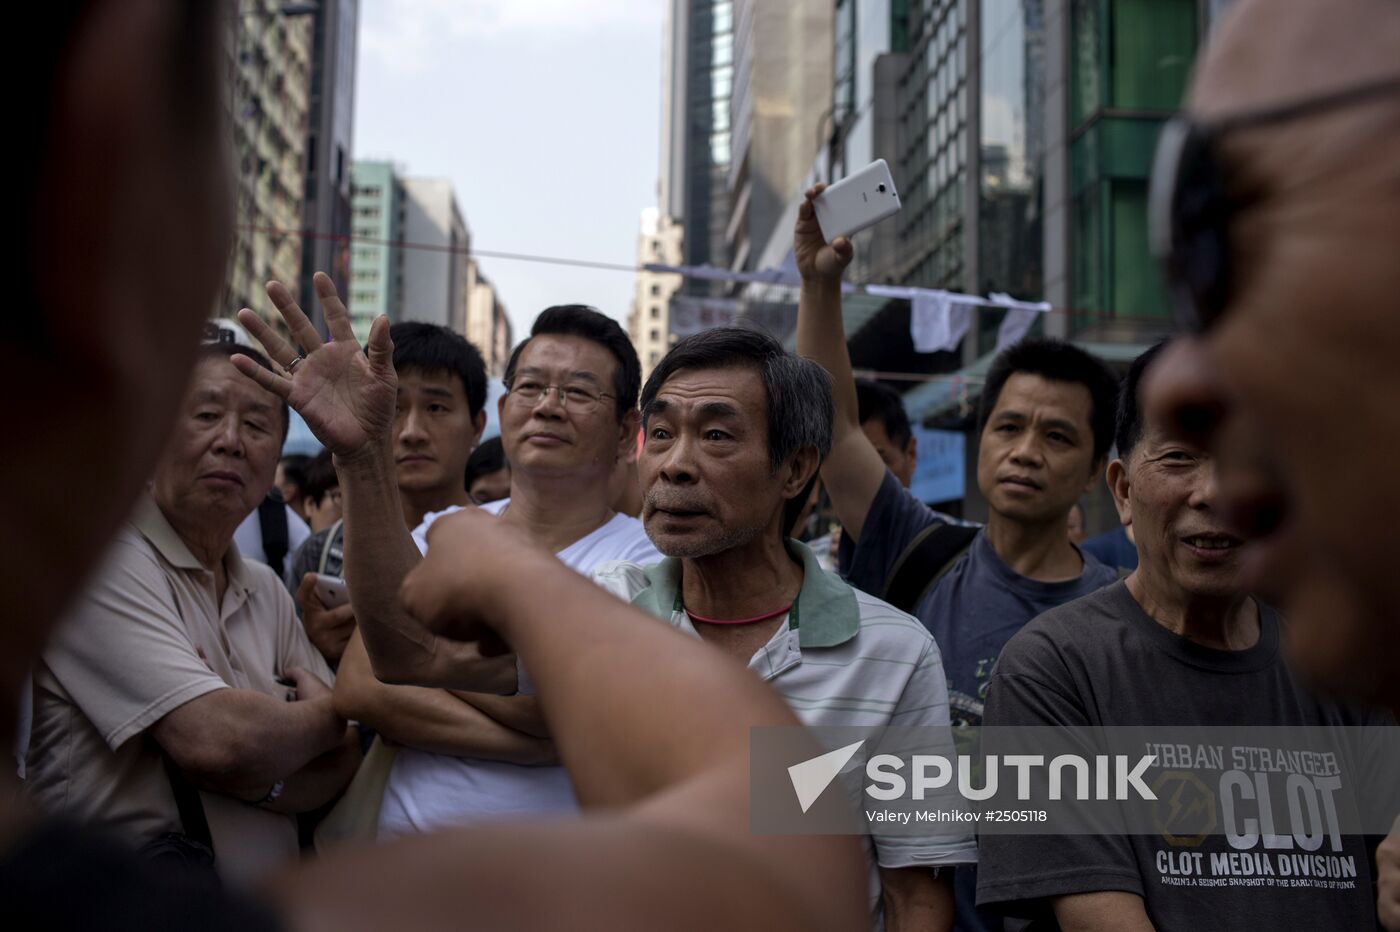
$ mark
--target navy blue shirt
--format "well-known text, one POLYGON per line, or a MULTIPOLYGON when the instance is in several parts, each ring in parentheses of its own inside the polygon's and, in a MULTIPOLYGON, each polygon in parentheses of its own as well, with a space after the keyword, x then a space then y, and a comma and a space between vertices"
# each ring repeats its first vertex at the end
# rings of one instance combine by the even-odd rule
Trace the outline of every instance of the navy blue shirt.
MULTIPOLYGON (((1007 641, 1032 619, 1047 611, 1117 581, 1116 571, 1083 552, 1084 565, 1078 578, 1046 583, 1017 574, 997 554, 983 531, 975 537, 968 551, 920 601, 913 612, 934 637, 940 649, 949 683, 950 714, 953 723, 980 724, 992 668, 1007 641)), ((892 566, 914 537, 933 522, 954 520, 933 510, 916 499, 888 472, 874 499, 852 557, 848 579, 853 586, 880 595, 892 566)))
MULTIPOLYGON (((1084 564, 1079 577, 1065 581, 1043 582, 1017 574, 1002 560, 988 541, 985 529, 977 534, 967 551, 917 604, 913 613, 934 637, 942 655, 948 686, 951 723, 980 726, 991 673, 1004 645, 1024 626, 1042 613, 1116 582, 1117 572, 1081 550, 1084 564)), ((935 522, 964 523, 937 512, 914 498, 888 470, 872 504, 850 560, 848 583, 879 596, 895 562, 921 530, 935 522)), ((955 928, 961 932, 983 932, 1003 928, 1001 917, 975 908, 976 865, 961 865, 955 875, 955 928)))
POLYGON ((1081 547, 1082 551, 1091 554, 1101 562, 1112 567, 1133 570, 1138 566, 1138 555, 1135 544, 1127 537, 1126 529, 1121 526, 1113 530, 1095 536, 1085 541, 1081 547))

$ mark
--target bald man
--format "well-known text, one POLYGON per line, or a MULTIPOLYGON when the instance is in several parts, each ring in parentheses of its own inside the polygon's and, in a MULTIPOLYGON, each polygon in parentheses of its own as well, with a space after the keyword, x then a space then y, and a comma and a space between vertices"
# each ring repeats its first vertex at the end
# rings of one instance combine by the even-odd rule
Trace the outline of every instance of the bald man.
MULTIPOLYGON (((1331 691, 1400 708, 1400 577, 1394 560, 1400 538, 1400 313, 1400 3, 1390 0, 1239 0, 1219 27, 1197 68, 1189 97, 1190 135, 1166 132, 1154 174, 1153 234, 1177 293, 1178 317, 1200 335, 1164 358, 1147 388, 1148 417, 1171 418, 1219 455, 1221 494, 1239 529, 1262 539, 1253 558, 1249 581, 1289 615, 1288 642, 1298 668, 1331 691)), ((1378 857, 1381 924, 1400 930, 1400 843, 1394 830, 1378 857)))

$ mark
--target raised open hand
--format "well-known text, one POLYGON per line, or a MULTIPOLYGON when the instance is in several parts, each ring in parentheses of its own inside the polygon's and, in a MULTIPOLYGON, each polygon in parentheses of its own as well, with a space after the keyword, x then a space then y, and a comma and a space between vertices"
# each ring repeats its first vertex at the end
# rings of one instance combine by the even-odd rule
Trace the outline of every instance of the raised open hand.
POLYGON ((242 373, 286 400, 303 418, 318 439, 338 457, 351 456, 378 442, 387 442, 395 412, 397 384, 388 319, 381 316, 372 323, 366 354, 355 338, 346 309, 329 277, 318 271, 312 281, 323 308, 331 342, 325 343, 282 283, 269 282, 267 292, 297 342, 304 348, 305 358, 299 360, 297 352, 254 312, 244 307, 237 318, 263 345, 272 361, 288 372, 285 376, 269 372, 245 357, 234 357, 234 364, 242 373))
POLYGON ((845 237, 839 237, 829 244, 825 240, 819 225, 812 202, 827 186, 819 184, 805 192, 804 202, 799 207, 799 212, 794 231, 794 251, 797 268, 802 278, 808 280, 839 280, 846 267, 852 260, 854 252, 851 242, 845 237))

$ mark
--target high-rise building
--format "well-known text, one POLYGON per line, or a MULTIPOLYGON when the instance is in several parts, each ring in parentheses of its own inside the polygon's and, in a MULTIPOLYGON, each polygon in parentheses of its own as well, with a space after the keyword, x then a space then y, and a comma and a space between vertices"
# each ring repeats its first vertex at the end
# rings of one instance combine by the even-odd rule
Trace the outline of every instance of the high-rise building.
POLYGON ((278 329, 286 331, 279 315, 269 306, 263 284, 272 278, 296 288, 301 278, 301 228, 305 185, 310 70, 313 22, 300 11, 288 10, 274 0, 251 0, 234 13, 235 31, 230 46, 230 106, 234 153, 235 195, 235 234, 222 310, 230 314, 245 305, 256 309, 278 329))
POLYGON ((447 180, 406 177, 392 162, 359 160, 352 165, 352 226, 349 312, 357 335, 363 340, 375 316, 386 313, 392 321, 421 321, 447 327, 476 342, 489 362, 508 353, 510 327, 494 287, 485 281, 470 254, 470 235, 451 183, 447 180))
MULTIPOLYGON (((836 181, 880 157, 888 161, 904 206, 897 216, 857 235, 852 279, 1048 301, 1055 307, 1031 331, 1068 338, 1123 365, 1168 330, 1166 294, 1147 247, 1145 194, 1159 127, 1178 108, 1199 40, 1228 0, 831 0, 831 67, 826 116, 806 142, 807 177, 773 193, 787 205, 760 244, 763 223, 745 223, 734 210, 751 206, 752 157, 766 131, 751 117, 754 74, 778 40, 761 45, 765 0, 736 0, 735 71, 732 93, 730 260, 737 266, 772 268, 791 261, 791 223, 807 180, 836 181)), ((858 370, 889 376, 916 420, 957 419, 975 404, 1003 314, 979 309, 969 335, 955 352, 920 354, 911 349, 908 302, 851 294, 842 304, 853 364, 858 370)), ((744 315, 792 341, 792 293, 751 285, 744 292, 744 315)), ((803 27, 795 3, 787 7, 787 35, 797 35, 803 27)), ((681 213, 689 237, 698 233, 689 214, 681 213)), ((685 162, 672 151, 664 171, 685 162)))
POLYGON ((319 270, 330 275, 341 295, 348 293, 350 266, 352 144, 355 82, 358 0, 322 0, 316 7, 313 22, 303 228, 307 232, 302 244, 301 283, 302 304, 319 328, 324 329, 319 302, 313 300, 312 277, 319 270))
MULTIPOLYGON (((628 331, 641 363, 644 382, 672 343, 670 323, 671 299, 680 287, 682 280, 678 275, 641 270, 637 274, 634 295, 628 319, 628 331)), ((682 228, 656 208, 647 208, 642 213, 637 253, 638 267, 651 263, 674 265, 680 263, 682 251, 682 228)))
POLYGON ((474 285, 476 268, 470 257, 470 235, 450 182, 444 179, 405 178, 402 183, 405 195, 402 234, 405 246, 401 253, 403 283, 399 313, 394 319, 422 321, 448 327, 465 336, 468 298, 474 285))
POLYGON ((488 375, 495 378, 502 378, 512 349, 512 328, 505 308, 492 284, 478 269, 475 273, 473 286, 468 301, 466 337, 482 354, 488 375))
POLYGON ((1059 0, 1049 3, 1046 90, 1064 104, 1046 115, 1048 150, 1046 185, 1047 299, 1075 311, 1064 323, 1068 333, 1104 341, 1136 340, 1162 332, 1169 321, 1167 294, 1147 242, 1147 189, 1156 140, 1162 124, 1180 105, 1202 30, 1202 19, 1221 5, 1188 0, 1100 0, 1094 2, 1059 0), (1052 239, 1068 246, 1051 253, 1052 239))
POLYGON ((829 54, 811 54, 814 49, 832 49, 833 6, 831 0, 734 0, 734 76, 729 105, 730 159, 725 182, 728 195, 724 236, 724 264, 736 269, 751 269, 808 172, 831 112, 832 60, 829 54))
MULTIPOLYGON (((728 173, 731 159, 730 102, 734 79, 734 0, 671 0, 667 13, 662 120, 661 212, 684 224, 683 258, 686 264, 726 263, 725 230, 729 215, 728 173)), ((694 290, 707 290, 702 282, 694 290)))
POLYGON ((347 306, 356 337, 363 343, 367 338, 372 320, 381 315, 388 315, 392 321, 399 319, 404 284, 402 254, 398 244, 402 242, 405 208, 405 194, 402 180, 393 163, 378 161, 356 161, 351 168, 352 187, 351 268, 347 306))

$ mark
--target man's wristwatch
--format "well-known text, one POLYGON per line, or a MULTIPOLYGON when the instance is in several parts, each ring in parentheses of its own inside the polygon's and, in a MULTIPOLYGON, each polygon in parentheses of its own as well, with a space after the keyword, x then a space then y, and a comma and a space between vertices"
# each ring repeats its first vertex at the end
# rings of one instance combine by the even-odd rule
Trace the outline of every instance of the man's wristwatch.
POLYGON ((257 805, 264 806, 269 805, 274 802, 281 796, 284 789, 284 780, 279 780, 274 782, 268 792, 262 799, 258 801, 257 805))

